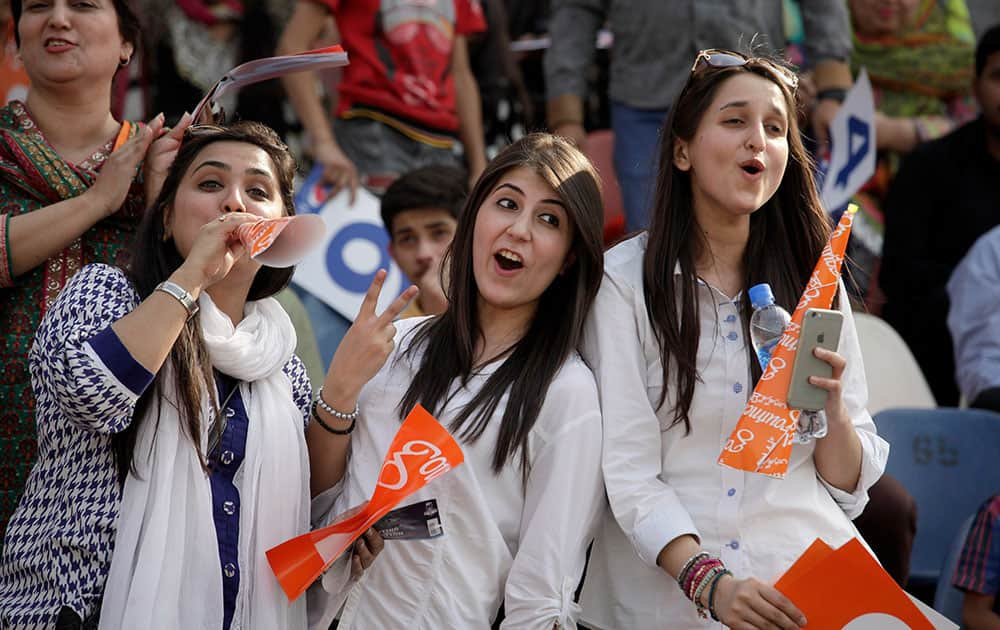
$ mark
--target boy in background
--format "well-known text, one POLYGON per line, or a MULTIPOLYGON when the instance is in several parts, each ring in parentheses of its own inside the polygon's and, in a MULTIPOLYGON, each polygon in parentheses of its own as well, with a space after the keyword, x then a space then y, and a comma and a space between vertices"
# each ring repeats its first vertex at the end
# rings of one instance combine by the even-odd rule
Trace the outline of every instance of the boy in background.
POLYGON ((441 284, 441 261, 452 240, 459 216, 468 194, 467 178, 463 170, 455 167, 438 165, 413 170, 395 180, 386 190, 381 201, 381 213, 384 224, 390 236, 389 253, 410 281, 420 289, 420 293, 400 316, 400 318, 439 314, 447 307, 447 299, 441 284))

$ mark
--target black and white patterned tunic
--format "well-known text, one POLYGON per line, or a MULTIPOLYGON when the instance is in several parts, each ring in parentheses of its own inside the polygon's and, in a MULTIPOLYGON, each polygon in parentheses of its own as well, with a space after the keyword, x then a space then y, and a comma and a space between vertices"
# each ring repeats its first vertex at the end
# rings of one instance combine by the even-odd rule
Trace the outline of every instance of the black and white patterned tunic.
MULTIPOLYGON (((121 497, 112 447, 112 436, 130 426, 135 403, 152 381, 153 375, 136 362, 109 326, 138 306, 138 295, 121 270, 105 265, 88 265, 71 280, 39 327, 29 357, 32 382, 37 401, 38 456, 23 496, 8 529, 0 565, 0 628, 51 629, 62 607, 68 607, 85 619, 98 610, 110 564, 121 497)), ((238 518, 220 528, 218 515, 230 513, 232 507, 225 503, 239 497, 232 485, 233 469, 241 463, 235 459, 212 469, 213 504, 220 550, 220 571, 225 577, 230 560, 226 549, 235 549, 238 536, 238 518)), ((225 411, 232 409, 220 446, 240 456, 244 450, 249 423, 243 403, 236 394, 225 411)), ((312 392, 303 363, 294 355, 284 369, 292 384, 291 395, 306 421, 312 392)))

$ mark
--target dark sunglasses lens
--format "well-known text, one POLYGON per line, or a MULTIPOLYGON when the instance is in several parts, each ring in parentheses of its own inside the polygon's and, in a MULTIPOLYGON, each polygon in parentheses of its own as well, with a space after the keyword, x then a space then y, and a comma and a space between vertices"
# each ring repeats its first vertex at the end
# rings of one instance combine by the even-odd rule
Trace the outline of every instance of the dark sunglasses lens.
POLYGON ((747 59, 739 56, 727 53, 713 53, 709 55, 708 54, 707 63, 714 67, 722 67, 741 66, 747 64, 747 59))

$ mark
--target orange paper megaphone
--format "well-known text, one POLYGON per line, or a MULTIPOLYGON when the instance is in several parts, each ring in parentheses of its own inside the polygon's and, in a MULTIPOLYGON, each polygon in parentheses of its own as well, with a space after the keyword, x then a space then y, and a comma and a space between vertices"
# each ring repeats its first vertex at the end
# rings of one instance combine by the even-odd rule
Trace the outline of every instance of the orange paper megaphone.
POLYGON ((333 524, 289 540, 267 551, 267 559, 289 601, 294 601, 364 532, 409 495, 464 461, 463 452, 450 433, 418 404, 409 414, 398 431, 383 462, 379 478, 372 496, 369 501, 346 512, 333 524))
POLYGON ((852 203, 844 213, 823 250, 787 327, 738 422, 718 459, 718 463, 742 470, 762 473, 781 478, 786 474, 800 411, 792 409, 786 404, 791 375, 791 368, 805 312, 809 307, 829 308, 837 292, 841 266, 857 207, 852 203))
POLYGON ((316 244, 325 237, 326 224, 320 216, 313 214, 306 214, 272 219, 264 219, 251 223, 246 223, 237 227, 236 234, 249 252, 251 258, 267 266, 280 268, 293 266, 302 260, 316 244))

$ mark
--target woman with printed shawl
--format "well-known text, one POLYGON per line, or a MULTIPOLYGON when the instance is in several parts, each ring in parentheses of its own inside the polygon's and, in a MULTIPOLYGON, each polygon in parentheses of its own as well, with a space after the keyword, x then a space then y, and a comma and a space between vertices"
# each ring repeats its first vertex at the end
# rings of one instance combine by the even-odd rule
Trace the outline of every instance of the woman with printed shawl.
MULTIPOLYGON (((855 220, 849 254, 860 273, 854 273, 862 293, 870 286, 869 277, 881 252, 883 225, 882 206, 901 157, 923 142, 943 136, 976 115, 975 103, 972 97, 974 34, 965 0, 903 0, 888 3, 877 0, 849 0, 853 31, 852 68, 856 76, 864 67, 868 73, 873 88, 876 111, 876 142, 879 155, 875 173, 853 200, 862 208, 855 220)), ((877 308, 882 302, 877 296, 869 296, 869 302, 877 308)))
POLYGON ((146 125, 116 122, 110 111, 111 83, 117 71, 128 64, 138 44, 139 25, 125 0, 52 0, 24 2, 15 0, 11 3, 17 47, 32 85, 24 102, 12 101, 0 110, 0 320, 7 326, 0 337, 0 529, 0 541, 19 498, 36 452, 33 397, 27 366, 27 354, 39 321, 67 281, 86 264, 94 262, 117 263, 123 247, 130 242, 142 212, 143 199, 156 194, 176 150, 181 128, 154 141, 163 131, 162 115, 146 125))

